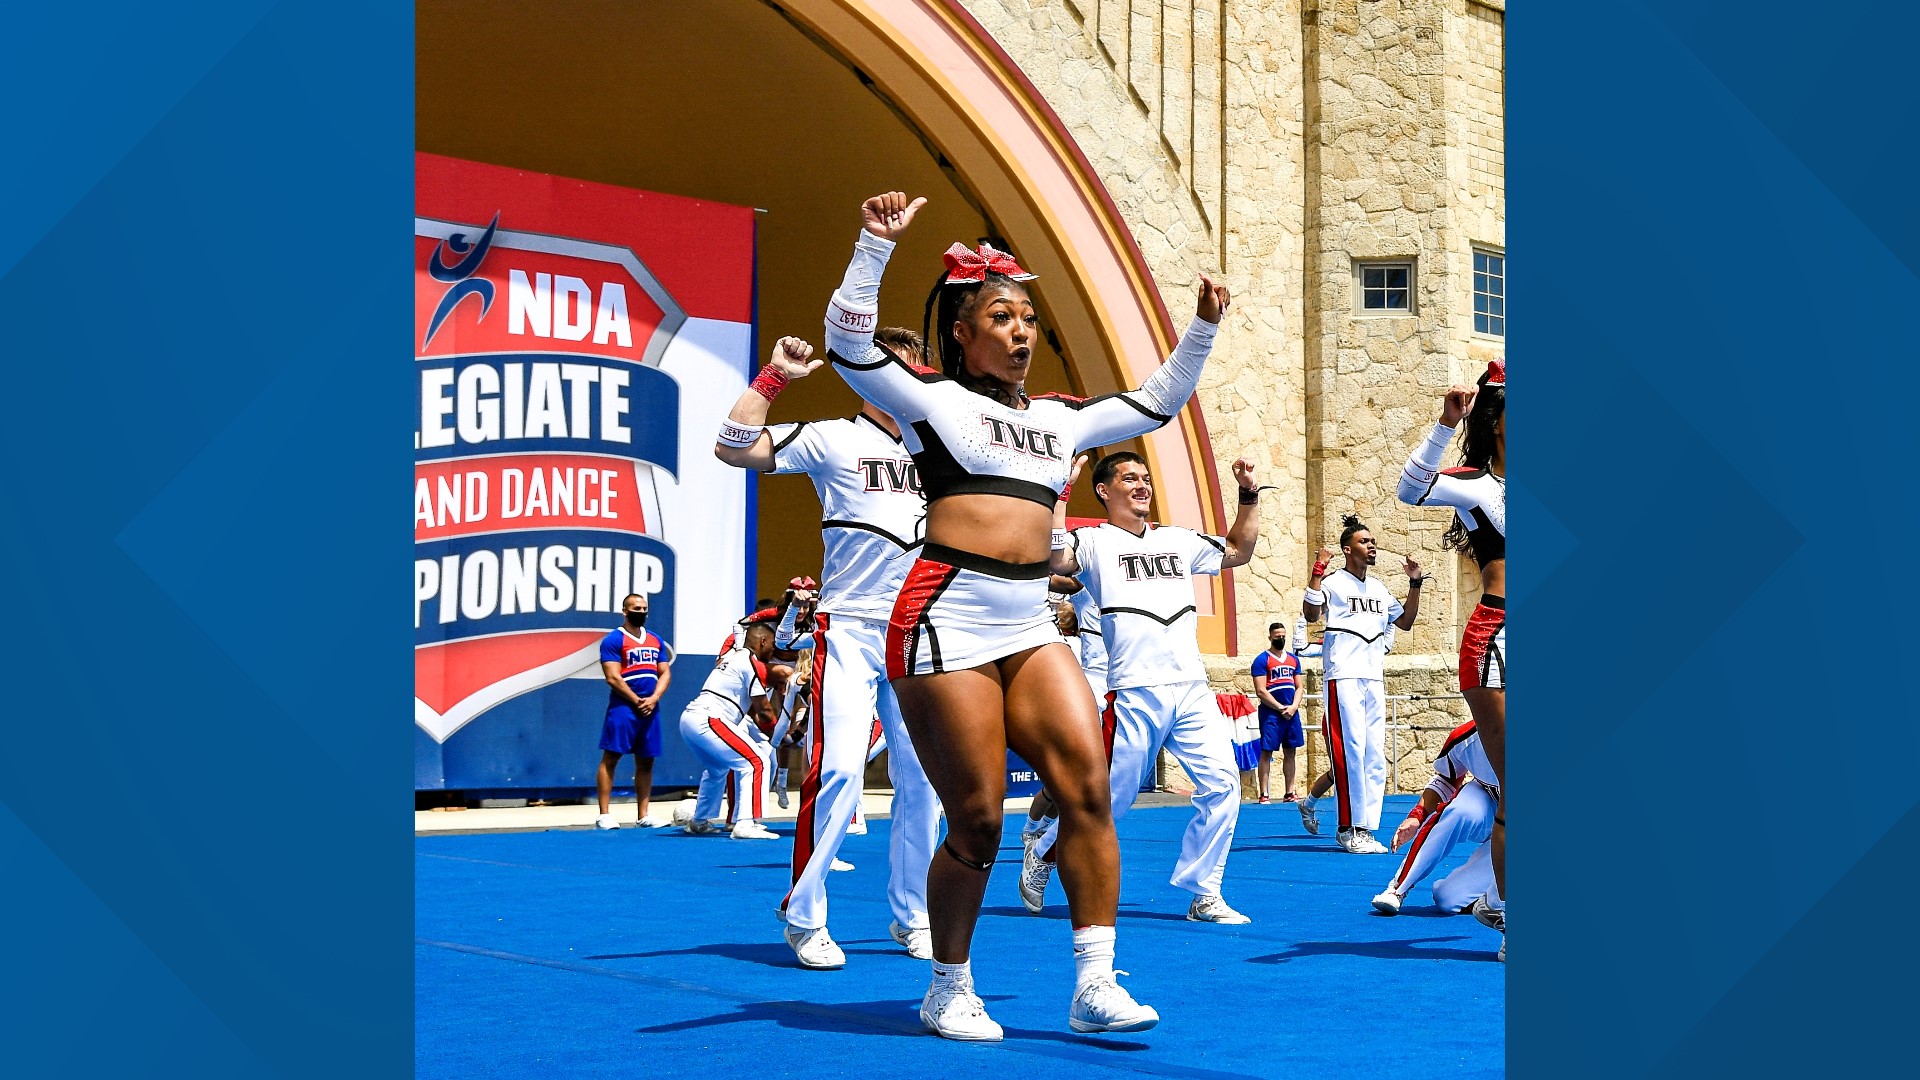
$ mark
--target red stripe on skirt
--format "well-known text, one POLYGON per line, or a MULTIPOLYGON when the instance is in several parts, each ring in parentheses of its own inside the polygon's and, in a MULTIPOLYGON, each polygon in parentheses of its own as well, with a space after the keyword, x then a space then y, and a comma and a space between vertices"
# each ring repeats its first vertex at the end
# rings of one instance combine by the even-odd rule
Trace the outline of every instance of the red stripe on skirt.
POLYGON ((921 558, 916 560, 901 588, 889 620, 887 636, 887 677, 891 680, 914 674, 912 653, 917 645, 917 628, 933 598, 957 573, 957 569, 949 565, 921 558))

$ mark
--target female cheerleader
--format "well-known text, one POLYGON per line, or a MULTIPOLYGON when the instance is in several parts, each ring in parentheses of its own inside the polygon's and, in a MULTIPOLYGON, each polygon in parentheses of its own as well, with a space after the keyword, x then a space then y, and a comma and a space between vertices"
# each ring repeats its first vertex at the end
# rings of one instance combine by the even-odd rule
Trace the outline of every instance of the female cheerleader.
POLYGON ((1145 434, 1166 424, 1192 396, 1229 297, 1227 290, 1202 276, 1196 317, 1166 363, 1137 390, 1085 400, 1049 395, 1030 398, 1024 389, 1039 331, 1024 272, 1004 251, 953 245, 944 256, 946 266, 927 301, 929 352, 938 357, 942 373, 910 367, 873 343, 880 279, 896 241, 926 201, 892 192, 866 200, 854 256, 826 314, 829 358, 853 390, 897 419, 929 503, 922 554, 910 571, 889 622, 887 665, 908 729, 946 811, 949 831, 929 870, 928 891, 935 971, 920 1012, 924 1025, 946 1038, 993 1041, 1003 1034, 972 987, 969 944, 1002 832, 1006 750, 1010 747, 1033 766, 1059 807, 1058 865, 1072 916, 1076 979, 1068 1026, 1080 1032, 1145 1030, 1159 1018, 1115 983, 1113 961, 1119 866, 1101 741, 1085 679, 1046 607, 1050 547, 1065 547, 1065 534, 1051 532, 1052 505, 1065 497, 1074 452, 1145 434))
POLYGON ((1504 753, 1505 493, 1504 428, 1504 360, 1494 360, 1480 378, 1476 387, 1454 386, 1445 395, 1441 420, 1408 459, 1396 491, 1401 502, 1411 505, 1452 506, 1457 517, 1442 540, 1445 546, 1469 552, 1480 567, 1483 594, 1465 629, 1459 655, 1459 681, 1489 762, 1497 775, 1500 796, 1491 845, 1497 907, 1477 903, 1475 915, 1504 932, 1504 812, 1506 784, 1504 753), (1442 458, 1463 418, 1466 423, 1461 467, 1442 470, 1442 458))

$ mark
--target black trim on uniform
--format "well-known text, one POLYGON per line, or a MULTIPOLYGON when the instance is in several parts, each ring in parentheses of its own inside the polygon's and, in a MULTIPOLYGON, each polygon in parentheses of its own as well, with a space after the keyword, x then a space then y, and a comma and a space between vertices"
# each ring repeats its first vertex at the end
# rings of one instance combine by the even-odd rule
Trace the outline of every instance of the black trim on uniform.
POLYGON ((1195 534, 1224 555, 1224 544, 1222 540, 1218 540, 1214 537, 1208 534, 1195 532, 1195 534))
POLYGON ((903 550, 911 549, 919 542, 904 540, 885 530, 866 523, 848 520, 828 519, 821 523, 822 529, 833 528, 840 528, 864 531, 880 536, 903 550))
MULTIPOLYGON (((945 670, 935 628, 930 618, 931 611, 940 598, 957 577, 957 573, 949 573, 941 583, 929 596, 921 610, 920 623, 925 626, 927 644, 929 648, 932 673, 941 673, 945 670)), ((942 559, 935 561, 948 562, 942 559)), ((948 565, 959 565, 949 562, 948 565)))
POLYGON ((1172 416, 1154 412, 1127 395, 1138 391, 1130 390, 1110 393, 1083 399, 1063 395, 1051 394, 1038 395, 1032 400, 1049 400, 1056 401, 1074 410, 1081 410, 1108 399, 1117 398, 1144 415, 1163 424, 1171 420, 1172 416))
POLYGON ((929 504, 947 495, 962 494, 992 494, 1024 499, 1051 508, 1058 501, 1058 491, 1046 485, 1010 477, 975 474, 960 464, 928 420, 915 420, 909 426, 919 438, 921 450, 910 455, 919 472, 923 494, 929 504))
POLYGON ((1170 626, 1187 614, 1197 610, 1195 606, 1189 605, 1169 617, 1163 618, 1151 612, 1127 607, 1105 607, 1101 609, 1103 613, 1124 613, 1142 616, 1154 621, 1164 626, 1170 626))
POLYGON ((876 421, 863 412, 856 414, 851 420, 856 423, 864 421, 896 444, 903 444, 900 437, 888 431, 876 421))
POLYGON ((784 449, 796 439, 807 426, 809 422, 802 421, 795 424, 793 430, 783 439, 775 443, 772 448, 776 454, 784 449))
POLYGON ((1504 611, 1506 607, 1504 596, 1488 594, 1483 594, 1479 601, 1480 605, 1498 610, 1504 611))
POLYGON ((927 543, 922 550, 921 558, 1007 580, 1029 580, 1044 579, 1050 576, 1050 563, 1046 561, 1022 564, 1011 563, 933 543, 927 543))
POLYGON ((1050 486, 1016 478, 988 475, 965 474, 938 491, 929 483, 923 469, 922 481, 929 503, 940 497, 959 494, 990 494, 1022 499, 1051 508, 1058 500, 1058 492, 1050 486))
POLYGON ((922 449, 910 455, 920 474, 923 494, 929 503, 968 474, 958 462, 928 420, 915 420, 909 426, 917 434, 922 449))
POLYGON ((870 358, 877 354, 879 358, 859 361, 849 358, 830 348, 827 357, 832 363, 855 370, 864 371, 875 370, 888 364, 896 365, 909 374, 923 382, 949 381, 946 376, 936 373, 918 371, 908 365, 890 350, 871 344, 867 353, 870 358))
POLYGON ((1385 636, 1386 630, 1371 637, 1361 634, 1356 631, 1338 627, 1328 627, 1324 633, 1343 633, 1357 637, 1370 644, 1385 636))

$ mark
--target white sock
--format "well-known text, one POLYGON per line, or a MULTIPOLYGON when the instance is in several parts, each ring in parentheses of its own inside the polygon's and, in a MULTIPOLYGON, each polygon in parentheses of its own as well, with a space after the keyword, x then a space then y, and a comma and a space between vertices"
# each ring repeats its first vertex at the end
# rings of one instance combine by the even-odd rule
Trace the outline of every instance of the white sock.
POLYGON ((1493 910, 1504 911, 1505 907, 1504 898, 1496 884, 1486 895, 1488 906, 1493 910))
POLYGON ((1073 929, 1073 947, 1076 969, 1076 991, 1094 980, 1112 981, 1114 977, 1113 965, 1116 935, 1116 927, 1091 925, 1073 929))
POLYGON ((970 961, 964 961, 957 964, 944 964, 936 960, 932 962, 933 974, 932 988, 939 989, 953 988, 960 989, 971 989, 972 984, 970 961))

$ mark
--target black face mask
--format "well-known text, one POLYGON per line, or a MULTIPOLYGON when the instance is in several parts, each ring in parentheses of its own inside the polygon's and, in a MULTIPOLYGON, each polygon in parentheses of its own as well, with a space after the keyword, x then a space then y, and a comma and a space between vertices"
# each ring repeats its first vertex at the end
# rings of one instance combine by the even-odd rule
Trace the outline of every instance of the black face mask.
POLYGON ((1285 638, 1272 639, 1271 646, 1271 651, 1276 652, 1283 652, 1285 647, 1285 638))
POLYGON ((636 628, 644 627, 646 620, 648 614, 644 611, 639 612, 630 612, 626 613, 626 620, 628 624, 636 628))

